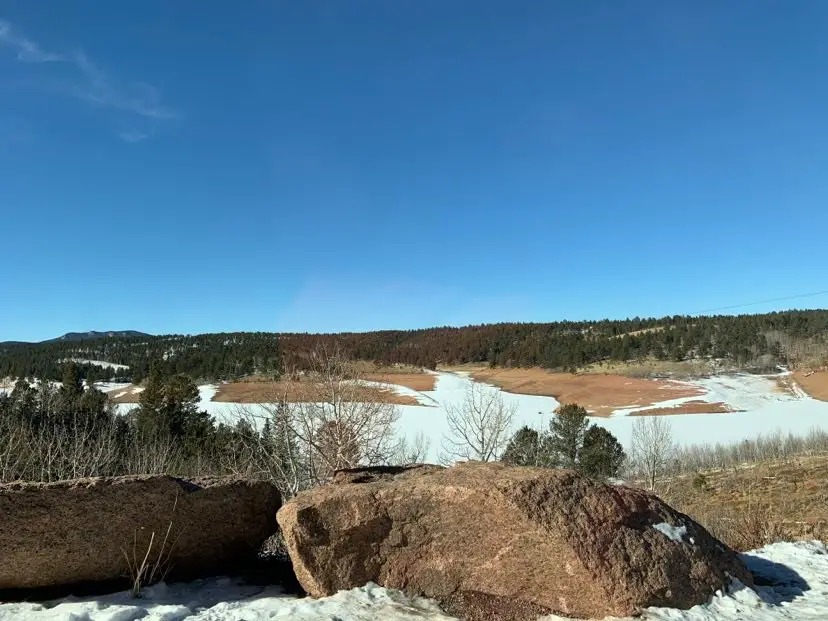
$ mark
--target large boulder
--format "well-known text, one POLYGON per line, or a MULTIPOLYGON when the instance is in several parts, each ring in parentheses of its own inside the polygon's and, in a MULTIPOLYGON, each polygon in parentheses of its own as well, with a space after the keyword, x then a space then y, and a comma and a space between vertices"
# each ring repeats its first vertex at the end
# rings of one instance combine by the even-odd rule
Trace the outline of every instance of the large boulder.
POLYGON ((168 579, 187 578, 224 572, 253 557, 264 541, 277 530, 275 515, 281 503, 279 491, 271 484, 234 478, 214 478, 189 481, 167 476, 134 476, 84 479, 45 484, 20 482, 0 486, 0 590, 41 588, 130 579, 130 565, 140 564, 149 550, 147 561, 149 568, 161 557, 158 574, 166 571, 168 579))
POLYGON ((371 582, 438 600, 447 612, 468 619, 525 620, 551 613, 582 617, 634 614, 640 607, 657 606, 688 608, 708 600, 714 592, 727 586, 731 576, 750 586, 753 578, 734 553, 695 522, 643 490, 600 484, 570 471, 469 462, 448 469, 430 466, 339 471, 331 484, 299 494, 277 514, 299 583, 313 596, 324 596, 371 582))

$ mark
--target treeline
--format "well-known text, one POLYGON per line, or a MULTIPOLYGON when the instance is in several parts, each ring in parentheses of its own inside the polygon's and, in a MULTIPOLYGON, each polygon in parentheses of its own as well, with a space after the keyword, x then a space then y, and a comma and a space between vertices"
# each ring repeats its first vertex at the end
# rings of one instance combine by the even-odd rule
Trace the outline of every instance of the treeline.
POLYGON ((163 377, 155 366, 149 375, 139 406, 123 416, 101 391, 84 385, 77 365, 66 364, 60 387, 51 382, 18 381, 11 392, 0 395, 0 483, 18 480, 51 481, 97 476, 173 473, 189 476, 233 473, 228 465, 238 460, 239 445, 251 430, 240 424, 233 427, 215 423, 207 413, 200 410, 198 389, 187 375, 180 374, 163 377))
POLYGON ((181 335, 97 338, 78 342, 14 343, 0 346, 0 377, 22 377, 59 380, 62 376, 64 366, 63 361, 70 358, 114 363, 129 366, 128 370, 105 368, 92 364, 77 363, 83 378, 99 381, 126 381, 141 382, 146 378, 152 365, 156 365, 161 373, 166 376, 184 373, 195 379, 218 380, 230 380, 256 373, 278 376, 281 372, 282 356, 278 335, 267 333, 218 333, 192 336, 181 335))
MULTIPOLYGON (((649 358, 678 361, 694 358, 717 358, 748 366, 796 365, 828 362, 828 311, 822 310, 779 312, 757 315, 691 317, 675 316, 662 318, 544 323, 510 323, 362 333, 322 334, 230 333, 190 336, 171 336, 105 338, 75 343, 13 344, 0 346, 0 376, 60 378, 60 360, 71 357, 113 362, 129 366, 132 381, 142 381, 154 361, 162 365, 165 374, 186 373, 196 379, 218 380, 239 378, 254 373, 277 376, 284 371, 308 369, 310 353, 320 346, 341 352, 350 358, 435 368, 437 364, 484 363, 494 366, 543 367, 570 371, 595 362, 639 360, 649 358)), ((111 370, 101 370, 98 380, 125 375, 111 370)))

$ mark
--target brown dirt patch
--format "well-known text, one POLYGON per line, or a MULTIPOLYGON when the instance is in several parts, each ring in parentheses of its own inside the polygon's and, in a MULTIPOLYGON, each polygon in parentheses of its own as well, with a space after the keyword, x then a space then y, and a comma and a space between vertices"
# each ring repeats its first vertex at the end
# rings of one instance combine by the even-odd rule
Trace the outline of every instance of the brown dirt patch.
POLYGON ((516 368, 498 369, 465 367, 461 370, 469 371, 475 380, 490 383, 512 393, 555 397, 560 403, 578 403, 597 416, 609 416, 613 410, 624 407, 641 407, 655 404, 670 399, 700 396, 704 392, 698 387, 671 380, 657 380, 628 377, 619 375, 590 373, 580 374, 558 373, 539 368, 521 369, 516 368))
MULTIPOLYGON (((311 402, 323 400, 320 388, 312 382, 293 380, 282 380, 277 382, 258 381, 248 382, 235 382, 218 385, 218 390, 212 401, 216 402, 247 403, 245 404, 274 402, 283 396, 290 402, 311 402)), ((364 401, 390 403, 401 405, 419 405, 417 399, 412 396, 399 394, 389 389, 380 389, 367 387, 355 387, 353 392, 355 401, 364 401)))
POLYGON ((419 392, 428 391, 433 391, 435 386, 436 376, 424 373, 371 373, 363 376, 366 380, 396 385, 402 386, 419 392))
POLYGON ((648 416, 669 415, 692 414, 709 414, 735 412, 724 403, 720 402, 711 403, 698 400, 686 402, 675 407, 662 407, 633 412, 628 415, 633 416, 648 416))
POLYGON ((828 371, 823 370, 821 371, 797 371, 793 372, 793 376, 796 382, 813 398, 824 401, 828 401, 828 371))
POLYGON ((127 387, 113 390, 106 393, 110 401, 117 404, 137 404, 140 400, 140 387, 135 385, 127 387))

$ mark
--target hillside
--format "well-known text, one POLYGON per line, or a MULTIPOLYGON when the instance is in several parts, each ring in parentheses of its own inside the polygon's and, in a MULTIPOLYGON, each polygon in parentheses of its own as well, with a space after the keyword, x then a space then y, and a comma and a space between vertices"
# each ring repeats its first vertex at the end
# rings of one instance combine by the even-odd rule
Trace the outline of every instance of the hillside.
MULTIPOLYGON (((53 341, 35 344, 17 343, 0 345, 0 377, 25 375, 57 379, 60 375, 60 360, 71 358, 106 361, 130 367, 131 380, 137 381, 145 376, 152 361, 163 365, 168 372, 184 372, 198 378, 214 380, 239 378, 254 374, 274 376, 285 370, 307 369, 309 352, 318 347, 341 350, 349 358, 374 361, 383 364, 404 364, 434 369, 437 365, 478 363, 494 367, 535 367, 568 372, 593 366, 644 361, 662 361, 661 368, 669 368, 670 363, 694 360, 715 362, 715 367, 759 372, 771 370, 781 364, 794 368, 822 368, 828 361, 828 310, 789 311, 758 315, 645 318, 577 322, 529 323, 507 323, 454 327, 334 334, 224 333, 189 336, 179 335, 151 336, 138 333, 81 333, 87 336, 79 341, 71 333, 53 341)), ((655 364, 649 375, 658 375, 655 364)))
POLYGON ((77 342, 101 339, 106 338, 148 337, 152 335, 133 330, 124 330, 122 331, 98 331, 76 332, 70 332, 54 339, 50 339, 42 342, 48 343, 55 342, 77 342))

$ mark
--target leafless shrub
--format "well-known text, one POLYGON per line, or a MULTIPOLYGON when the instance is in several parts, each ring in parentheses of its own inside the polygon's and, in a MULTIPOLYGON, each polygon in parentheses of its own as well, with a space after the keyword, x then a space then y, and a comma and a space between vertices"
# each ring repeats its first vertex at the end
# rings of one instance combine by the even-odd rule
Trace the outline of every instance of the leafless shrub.
POLYGON ((729 444, 698 444, 676 447, 666 469, 668 475, 678 475, 709 470, 721 470, 738 467, 742 465, 767 461, 786 461, 802 456, 816 455, 828 453, 828 433, 818 428, 813 428, 805 436, 800 436, 778 430, 772 433, 729 444))
POLYGON ((665 473, 674 455, 675 447, 672 438, 671 428, 665 417, 653 416, 638 418, 633 425, 630 463, 633 470, 646 479, 648 487, 653 492, 656 488, 656 480, 665 473))
POLYGON ((131 474, 162 474, 176 471, 181 460, 180 455, 180 448, 170 435, 161 433, 139 433, 133 438, 128 447, 123 462, 125 472, 131 474))
POLYGON ((83 412, 73 412, 69 419, 59 420, 47 419, 34 428, 19 420, 7 419, 0 421, 0 482, 21 479, 47 482, 68 479, 117 474, 120 457, 116 423, 112 421, 97 422, 86 417, 83 412))
POLYGON ((231 455, 226 465, 236 472, 244 472, 273 480, 287 499, 305 488, 325 482, 336 469, 392 463, 398 449, 394 426, 400 416, 397 406, 387 403, 381 388, 360 382, 353 364, 336 352, 332 354, 319 348, 311 356, 311 370, 302 377, 316 400, 311 402, 290 402, 286 393, 274 394, 267 404, 240 406, 236 411, 242 445, 236 455, 231 455))
POLYGON ((487 462, 498 459, 509 440, 512 423, 516 410, 515 405, 506 405, 500 392, 482 384, 474 383, 467 389, 463 403, 459 405, 449 404, 445 406, 449 432, 443 436, 441 461, 448 463, 457 460, 475 460, 487 462))
POLYGON ((401 437, 396 447, 392 463, 399 465, 422 463, 426 460, 430 447, 430 439, 426 437, 422 431, 418 431, 410 442, 406 437, 401 437))

